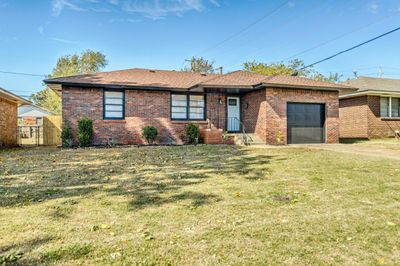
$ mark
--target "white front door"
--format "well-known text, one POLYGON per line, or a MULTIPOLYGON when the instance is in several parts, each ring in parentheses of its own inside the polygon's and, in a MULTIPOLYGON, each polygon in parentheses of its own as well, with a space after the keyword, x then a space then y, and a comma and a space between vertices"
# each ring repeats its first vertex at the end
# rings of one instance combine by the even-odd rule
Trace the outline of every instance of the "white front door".
POLYGON ((240 131, 240 98, 238 97, 227 97, 227 114, 228 120, 227 127, 227 131, 232 132, 236 132, 240 131))

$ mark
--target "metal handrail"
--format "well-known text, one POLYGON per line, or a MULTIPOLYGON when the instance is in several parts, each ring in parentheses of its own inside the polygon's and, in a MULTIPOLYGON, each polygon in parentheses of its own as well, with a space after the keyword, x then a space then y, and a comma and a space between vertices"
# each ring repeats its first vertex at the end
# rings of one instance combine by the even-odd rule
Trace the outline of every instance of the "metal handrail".
POLYGON ((250 135, 247 134, 246 131, 244 123, 239 119, 236 117, 230 117, 238 121, 241 129, 241 140, 242 144, 246 145, 246 146, 251 144, 249 143, 254 141, 253 140, 250 135))

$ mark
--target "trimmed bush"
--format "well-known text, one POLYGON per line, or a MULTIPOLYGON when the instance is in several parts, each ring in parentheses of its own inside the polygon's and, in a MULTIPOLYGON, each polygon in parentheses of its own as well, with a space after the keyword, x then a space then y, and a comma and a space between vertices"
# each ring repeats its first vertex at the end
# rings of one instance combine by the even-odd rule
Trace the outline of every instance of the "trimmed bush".
POLYGON ((187 142, 190 144, 198 144, 200 136, 200 130, 199 125, 195 124, 189 124, 185 126, 185 131, 187 142))
POLYGON ((61 134, 62 146, 65 147, 72 147, 72 132, 71 125, 69 121, 65 120, 63 124, 63 126, 61 134))
POLYGON ((152 144, 156 138, 158 134, 158 133, 157 129, 153 126, 145 126, 142 130, 142 138, 144 138, 148 144, 152 144))
POLYGON ((93 134, 93 124, 92 120, 86 117, 82 118, 78 121, 78 140, 79 144, 81 147, 85 147, 90 145, 92 144, 93 134))

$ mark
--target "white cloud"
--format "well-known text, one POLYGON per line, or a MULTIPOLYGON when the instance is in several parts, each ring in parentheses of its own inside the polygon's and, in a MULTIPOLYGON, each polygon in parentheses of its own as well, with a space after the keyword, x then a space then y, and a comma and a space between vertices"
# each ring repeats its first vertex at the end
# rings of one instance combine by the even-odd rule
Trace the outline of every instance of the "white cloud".
POLYGON ((169 0, 163 1, 156 0, 152 1, 145 1, 125 2, 121 9, 129 13, 137 13, 142 15, 147 18, 158 19, 162 18, 170 14, 181 15, 186 12, 191 11, 196 11, 201 12, 204 8, 202 0, 169 0))
POLYGON ((51 40, 62 43, 67 44, 79 44, 79 42, 65 39, 61 38, 53 37, 49 39, 51 39, 51 40))
POLYGON ((86 9, 82 8, 82 7, 75 3, 71 0, 52 0, 51 5, 52 3, 52 11, 54 16, 56 16, 60 15, 62 11, 66 8, 76 11, 86 11, 86 9))
POLYGON ((38 31, 40 35, 44 35, 44 27, 43 26, 39 26, 38 29, 38 31))
POLYGON ((51 0, 51 6, 53 15, 56 16, 60 15, 66 9, 74 11, 110 12, 122 12, 130 14, 139 14, 146 18, 157 19, 163 18, 169 15, 182 15, 187 12, 192 11, 200 12, 204 10, 207 4, 219 7, 220 5, 219 0, 51 0))
POLYGON ((367 8, 369 12, 374 13, 374 14, 378 12, 379 7, 380 7, 378 3, 374 2, 372 2, 368 4, 367 8))

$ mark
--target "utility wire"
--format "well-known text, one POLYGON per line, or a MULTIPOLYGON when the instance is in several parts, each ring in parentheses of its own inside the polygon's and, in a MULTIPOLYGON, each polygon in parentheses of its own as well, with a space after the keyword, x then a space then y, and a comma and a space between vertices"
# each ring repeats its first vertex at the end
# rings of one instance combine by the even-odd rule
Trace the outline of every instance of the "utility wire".
POLYGON ((7 74, 19 75, 30 76, 43 77, 47 77, 47 75, 36 74, 26 73, 19 72, 5 71, 0 70, 0 73, 7 74))
POLYGON ((399 30, 400 30, 400 27, 398 27, 394 29, 378 36, 368 40, 364 42, 347 49, 339 52, 331 56, 330 56, 318 61, 304 67, 298 70, 304 70, 310 67, 312 67, 318 64, 329 60, 342 54, 350 51, 360 47, 371 42, 381 38, 385 36, 393 33, 399 30))
POLYGON ((198 54, 200 54, 200 55, 210 51, 218 47, 234 38, 250 29, 251 28, 264 20, 271 16, 277 12, 285 6, 291 1, 289 0, 287 1, 286 1, 281 5, 274 9, 273 11, 269 12, 255 21, 251 23, 237 32, 231 35, 220 42, 214 45, 207 48, 198 54))
POLYGON ((378 20, 373 22, 354 29, 348 32, 331 39, 321 43, 317 45, 310 48, 304 50, 291 56, 286 58, 280 61, 286 61, 290 59, 294 58, 323 46, 342 38, 346 36, 361 30, 369 27, 382 21, 397 15, 399 15, 399 13, 396 13, 389 16, 386 16, 378 20))

